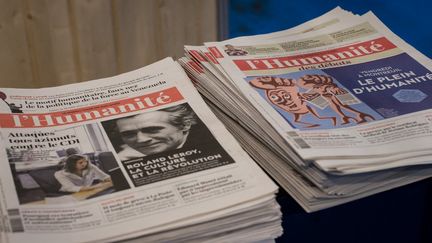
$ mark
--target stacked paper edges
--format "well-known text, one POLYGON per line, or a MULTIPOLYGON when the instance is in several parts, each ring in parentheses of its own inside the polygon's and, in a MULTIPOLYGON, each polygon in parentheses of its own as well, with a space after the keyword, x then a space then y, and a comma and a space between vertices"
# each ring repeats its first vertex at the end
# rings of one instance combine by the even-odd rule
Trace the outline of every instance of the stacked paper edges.
POLYGON ((370 12, 362 16, 357 16, 337 7, 324 15, 288 30, 262 35, 235 38, 220 42, 206 43, 202 46, 185 46, 186 56, 179 61, 213 110, 240 142, 245 150, 308 212, 330 207, 427 178, 431 175, 432 150, 431 135, 432 128, 431 61, 393 33, 376 17, 370 12))
POLYGON ((276 186, 240 146, 206 105, 181 67, 169 57, 152 65, 114 77, 87 82, 43 89, 1 89, 0 124, 1 145, 0 152, 2 167, 0 171, 0 242, 57 242, 59 238, 64 242, 101 242, 125 240, 140 242, 220 242, 233 241, 248 242, 272 240, 282 234, 280 206, 275 201, 276 186))

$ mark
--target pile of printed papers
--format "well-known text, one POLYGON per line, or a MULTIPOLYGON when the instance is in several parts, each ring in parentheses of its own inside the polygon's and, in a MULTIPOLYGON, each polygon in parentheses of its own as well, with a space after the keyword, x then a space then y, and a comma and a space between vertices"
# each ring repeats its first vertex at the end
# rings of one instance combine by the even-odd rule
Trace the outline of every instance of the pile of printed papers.
POLYGON ((0 242, 63 242, 107 242, 123 240, 134 242, 239 242, 271 241, 282 234, 280 208, 275 199, 276 185, 241 147, 207 106, 181 67, 169 57, 149 66, 114 77, 57 87, 38 89, 0 89, 0 126, 0 242))
POLYGON ((253 158, 307 211, 313 211, 337 205, 426 178, 432 176, 432 114, 432 61, 392 33, 371 11, 360 17, 337 7, 324 15, 288 30, 262 35, 241 37, 218 42, 205 43, 205 46, 185 46, 186 57, 178 60, 194 82, 197 88, 217 115, 253 158))

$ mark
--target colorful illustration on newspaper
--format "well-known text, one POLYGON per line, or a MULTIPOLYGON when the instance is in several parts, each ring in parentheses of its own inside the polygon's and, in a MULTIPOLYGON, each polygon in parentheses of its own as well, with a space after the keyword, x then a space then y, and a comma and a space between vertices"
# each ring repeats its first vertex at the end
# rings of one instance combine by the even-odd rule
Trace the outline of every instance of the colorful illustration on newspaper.
POLYGON ((292 127, 302 130, 313 129, 328 129, 353 126, 432 108, 432 86, 427 83, 432 80, 432 76, 427 69, 404 52, 394 56, 359 64, 323 69, 312 69, 284 74, 264 76, 250 76, 245 79, 273 108, 277 110, 292 127))

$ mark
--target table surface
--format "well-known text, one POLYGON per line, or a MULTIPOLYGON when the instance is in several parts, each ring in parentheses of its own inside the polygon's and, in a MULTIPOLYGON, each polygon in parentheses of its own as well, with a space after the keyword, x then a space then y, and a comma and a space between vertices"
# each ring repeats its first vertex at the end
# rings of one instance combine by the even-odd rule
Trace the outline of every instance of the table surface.
POLYGON ((307 213, 284 191, 279 192, 277 199, 282 209, 284 234, 275 241, 278 243, 292 242, 299 243, 320 242, 343 243, 376 243, 388 242, 397 243, 432 243, 432 177, 425 180, 391 190, 331 208, 312 213, 307 213))

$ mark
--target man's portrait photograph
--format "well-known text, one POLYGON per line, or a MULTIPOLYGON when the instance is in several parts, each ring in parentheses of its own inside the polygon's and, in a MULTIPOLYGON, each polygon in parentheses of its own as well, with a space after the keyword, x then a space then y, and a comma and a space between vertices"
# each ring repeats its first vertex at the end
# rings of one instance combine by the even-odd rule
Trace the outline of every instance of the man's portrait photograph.
POLYGON ((102 123, 121 161, 138 158, 171 151, 182 148, 193 148, 200 147, 210 140, 213 144, 214 138, 210 132, 198 118, 195 113, 187 103, 178 105, 158 110, 120 118, 102 123))
POLYGON ((103 122, 101 122, 115 150, 124 167, 135 186, 141 186, 159 181, 177 177, 226 165, 233 164, 234 162, 230 155, 226 152, 203 122, 198 118, 196 114, 187 103, 179 104, 170 107, 119 118, 103 122))

